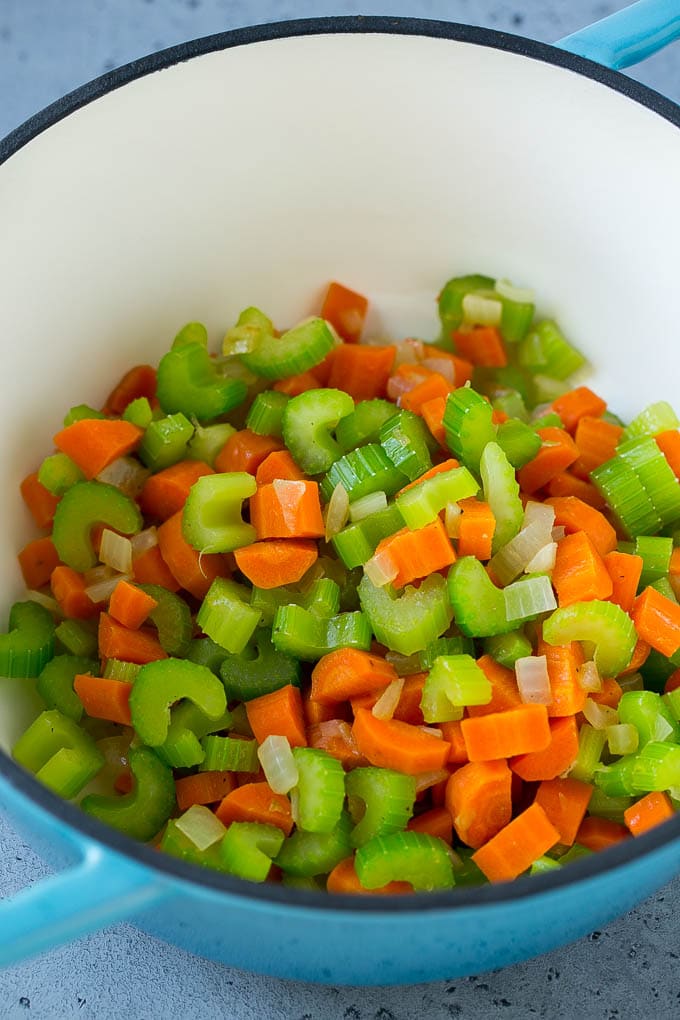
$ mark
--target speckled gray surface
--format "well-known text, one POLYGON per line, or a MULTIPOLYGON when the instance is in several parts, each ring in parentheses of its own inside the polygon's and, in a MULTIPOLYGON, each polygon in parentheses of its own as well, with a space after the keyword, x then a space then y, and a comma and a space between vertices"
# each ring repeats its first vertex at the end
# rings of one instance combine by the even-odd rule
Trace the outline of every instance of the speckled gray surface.
MULTIPOLYGON (((536 1017, 554 1020, 632 1020, 639 1017, 667 1020, 680 1016, 680 879, 631 914, 571 946, 529 962, 473 978, 402 988, 326 988, 259 977, 202 960, 166 945, 123 924, 0 974, 0 1019, 95 1018, 145 1020, 225 1017, 239 1020, 392 1020, 502 1017, 507 1020, 536 1017)), ((494 27, 550 42, 624 5, 600 0, 529 0, 510 2, 482 0, 405 0, 365 3, 319 0, 61 0, 0 0, 0 137, 37 110, 88 79, 143 54, 186 39, 252 23, 307 16, 351 13, 408 15, 452 20, 494 27)), ((0 817, 0 890, 5 897, 47 872, 45 867, 0 817)), ((634 76, 680 102, 680 44, 676 44, 632 72, 634 76)))

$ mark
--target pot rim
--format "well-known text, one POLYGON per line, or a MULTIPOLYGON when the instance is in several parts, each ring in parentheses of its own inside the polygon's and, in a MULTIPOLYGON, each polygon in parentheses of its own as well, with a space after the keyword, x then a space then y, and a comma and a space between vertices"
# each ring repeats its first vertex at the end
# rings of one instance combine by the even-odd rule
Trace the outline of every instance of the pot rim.
MULTIPOLYGON (((561 891, 570 886, 618 871, 680 839, 680 814, 637 839, 628 839, 602 853, 594 853, 571 864, 567 868, 540 875, 521 877, 513 882, 409 896, 361 897, 288 888, 274 884, 256 884, 190 864, 135 841, 85 814, 75 805, 57 796, 14 762, 6 753, 0 750, 0 777, 58 823, 64 822, 77 833, 157 873, 159 877, 261 903, 272 908, 289 908, 320 913, 402 914, 499 906, 561 891)), ((399 17, 358 15, 291 20, 235 29, 172 46, 128 63, 81 86, 34 115, 0 141, 0 165, 51 126, 100 97, 149 74, 207 54, 236 47, 275 40, 320 35, 384 34, 427 37, 489 47, 573 71, 604 85, 680 127, 680 107, 667 98, 623 74, 556 47, 520 36, 489 29, 434 20, 399 17)))

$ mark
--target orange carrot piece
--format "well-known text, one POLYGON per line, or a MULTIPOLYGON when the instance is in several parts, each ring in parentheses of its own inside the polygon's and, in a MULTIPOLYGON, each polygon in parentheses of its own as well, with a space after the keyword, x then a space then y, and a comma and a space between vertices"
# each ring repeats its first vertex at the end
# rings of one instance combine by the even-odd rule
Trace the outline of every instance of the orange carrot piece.
POLYGON ((432 345, 423 344, 423 359, 432 361, 441 360, 446 360, 452 365, 454 374, 454 387, 457 388, 463 386, 472 379, 474 368, 472 362, 453 353, 432 345))
POLYGON ((603 415, 607 407, 606 402, 586 386, 581 386, 563 394, 552 402, 552 410, 559 415, 568 431, 573 433, 581 419, 585 417, 598 419, 603 415))
POLYGON ((140 584, 152 584, 161 586, 173 592, 177 592, 180 588, 179 584, 162 557, 159 545, 154 545, 133 559, 133 576, 135 581, 140 584))
MULTIPOLYGON (((393 715, 394 719, 417 726, 425 725, 421 707, 422 693, 428 674, 424 672, 405 677, 401 693, 393 715)), ((386 688, 386 684, 382 689, 363 695, 352 697, 350 701, 353 714, 360 708, 371 710, 386 688)), ((443 728, 446 724, 440 724, 438 728, 443 728)), ((448 736, 444 733, 444 739, 449 740, 448 736)))
POLYGON ((601 512, 574 496, 564 497, 552 497, 546 500, 547 504, 553 507, 555 511, 555 525, 564 527, 568 535, 584 531, 601 557, 616 549, 617 539, 615 530, 601 512))
POLYGON ((183 508, 191 488, 200 477, 214 473, 213 469, 206 463, 194 460, 183 460, 151 475, 145 483, 139 496, 139 505, 145 515, 163 521, 183 508))
POLYGON ((491 701, 485 705, 469 706, 467 712, 470 717, 478 717, 501 712, 523 705, 517 684, 515 672, 499 664, 489 655, 483 655, 477 661, 477 665, 481 668, 491 685, 492 691, 491 701))
POLYGON ((367 764, 365 759, 357 747, 349 722, 342 719, 332 718, 309 726, 307 733, 309 746, 323 750, 341 762, 344 768, 348 769, 367 764))
POLYGON ((54 436, 54 442, 58 449, 69 456, 78 466, 88 479, 92 479, 115 460, 132 452, 137 446, 143 435, 143 430, 129 422, 122 420, 100 419, 83 419, 72 423, 54 436))
POLYGON ((579 451, 579 456, 572 466, 572 470, 579 478, 588 479, 590 472, 613 457, 623 431, 622 427, 598 417, 583 416, 577 422, 574 439, 579 451))
POLYGON ((579 828, 583 820, 594 789, 593 785, 567 777, 541 781, 534 799, 543 809, 548 819, 559 833, 560 843, 569 846, 573 845, 579 828))
POLYGON ((512 775, 505 760, 501 759, 496 761, 476 761, 463 765, 449 779, 446 787, 445 802, 458 838, 473 849, 478 849, 486 843, 510 822, 512 814, 512 800, 511 793, 512 775))
POLYGON ((399 401, 399 406, 404 409, 409 410, 418 415, 423 417, 423 405, 435 399, 441 399, 445 401, 449 394, 454 388, 442 374, 433 371, 428 377, 402 396, 399 401))
POLYGON ((69 618, 80 619, 87 619, 95 617, 99 610, 86 593, 86 584, 83 576, 67 566, 59 565, 52 572, 50 579, 52 593, 64 615, 69 618))
POLYGON ((276 450, 269 454, 258 467, 255 476, 258 486, 268 484, 278 480, 298 481, 305 480, 306 476, 297 465, 288 450, 276 450))
POLYGON ((104 414, 121 415, 130 402, 141 397, 146 397, 150 402, 155 400, 156 392, 156 371, 151 365, 139 365, 134 367, 127 372, 109 395, 104 408, 104 414))
POLYGON ((631 613, 638 635, 656 650, 669 657, 680 648, 680 606, 651 587, 647 587, 634 601, 631 613))
POLYGON ((216 577, 229 575, 229 571, 224 558, 218 554, 201 554, 190 545, 183 536, 182 521, 183 512, 179 511, 164 522, 158 529, 157 535, 160 552, 168 568, 180 586, 200 600, 204 598, 216 577))
POLYGON ((289 836, 293 826, 293 821, 289 799, 284 795, 275 793, 267 782, 252 782, 240 786, 226 795, 215 812, 218 819, 228 826, 232 822, 254 822, 276 826, 289 836))
POLYGON ((331 703, 325 704, 311 699, 308 690, 303 696, 303 705, 306 723, 308 727, 327 721, 339 718, 349 720, 351 716, 348 710, 347 703, 331 703))
POLYGON ((283 449, 283 444, 276 437, 259 435, 248 429, 243 429, 232 434, 226 442, 224 446, 215 459, 214 464, 216 472, 234 472, 241 471, 250 473, 254 476, 259 466, 272 452, 283 449))
POLYGON ((550 744, 542 751, 538 751, 513 757, 509 761, 510 768, 522 779, 529 782, 554 779, 566 771, 574 762, 578 754, 578 729, 574 715, 550 719, 550 744))
POLYGON ((413 725, 396 720, 378 719, 365 709, 358 709, 353 726, 353 733, 359 750, 371 764, 381 767, 391 768, 412 775, 444 769, 451 749, 449 743, 413 725))
POLYGON ((484 326, 478 325, 469 330, 458 329, 453 334, 453 342, 459 354, 476 366, 493 367, 502 367, 507 365, 507 355, 500 332, 495 326, 484 326))
POLYGON ((586 532, 583 531, 566 535, 557 544, 556 557, 551 579, 556 592, 559 606, 564 608, 577 602, 593 600, 607 600, 612 594, 613 586, 611 577, 605 565, 586 532))
POLYGON ((450 743, 451 747, 448 760, 450 764, 465 764, 468 760, 467 750, 461 727, 460 721, 449 721, 438 724, 438 728, 442 730, 444 740, 450 743))
POLYGON ((127 768, 120 772, 115 779, 113 786, 115 791, 121 795, 125 795, 129 793, 133 790, 135 783, 131 771, 127 768))
POLYGON ((338 863, 332 870, 328 876, 326 888, 328 893, 341 894, 372 895, 394 895, 412 893, 414 889, 410 883, 399 881, 393 881, 381 887, 371 889, 367 889, 361 885, 355 867, 353 857, 348 857, 338 863))
POLYGON ((542 856, 560 840, 560 833, 548 819, 540 804, 534 803, 514 819, 487 843, 472 854, 472 859, 491 882, 507 881, 516 878, 530 867, 535 860, 542 856))
POLYGON ((438 838, 451 845, 453 832, 453 823, 451 815, 448 809, 444 807, 435 807, 418 815, 410 820, 407 825, 407 830, 429 834, 438 838))
POLYGON ((655 441, 661 450, 676 477, 680 478, 680 430, 669 430, 658 434, 654 437, 655 441))
POLYGON ((638 637, 629 665, 618 675, 625 676, 637 672, 643 666, 650 654, 651 650, 651 646, 646 642, 638 637))
POLYGON ((629 612, 635 599, 644 562, 641 556, 634 554, 623 553, 613 550, 604 556, 603 561, 612 581, 613 590, 609 600, 620 606, 624 611, 629 612))
POLYGON ((668 795, 664 792, 650 792, 624 811, 624 821, 631 834, 636 837, 641 835, 675 815, 675 811, 668 795))
POLYGON ((335 330, 344 341, 351 344, 359 342, 368 308, 368 298, 333 280, 329 285, 321 309, 320 316, 332 325, 335 330))
POLYGON ((396 346, 366 346, 350 344, 344 344, 334 349, 328 384, 330 388, 340 389, 350 394, 355 401, 385 397, 388 379, 391 372, 396 352, 396 346))
POLYGON ((18 554, 19 565, 27 588, 32 589, 41 588, 48 583, 54 570, 60 563, 59 558, 51 538, 46 536, 30 541, 18 554))
POLYGON ((234 557, 238 568, 253 585, 266 590, 298 582, 318 558, 318 548, 314 539, 271 539, 264 541, 256 542, 235 550, 234 557))
POLYGON ((254 735, 259 745, 271 734, 286 736, 292 747, 307 745, 302 698, 299 688, 292 685, 287 685, 273 692, 248 701, 245 706, 248 720, 254 735))
POLYGON ((272 387, 275 391, 283 393, 291 397, 297 396, 310 390, 319 388, 323 385, 315 371, 308 371, 278 380, 274 383, 272 387))
POLYGON ((55 496, 39 482, 37 472, 33 472, 23 479, 20 485, 20 490, 22 497, 36 524, 40 528, 49 528, 52 524, 59 499, 55 496))
POLYGON ((458 556, 473 556, 480 560, 488 560, 492 553, 492 542, 496 525, 495 517, 489 504, 473 497, 469 497, 459 501, 462 513, 459 523, 458 548, 458 556))
POLYGON ((133 684, 109 678, 94 677, 88 674, 78 674, 74 677, 73 688, 83 705, 85 711, 90 717, 130 726, 132 725, 129 703, 129 699, 133 684))
POLYGON ((142 665, 154 661, 167 658, 167 654, 160 644, 154 632, 144 629, 132 630, 123 626, 116 621, 106 612, 102 612, 99 619, 98 639, 100 656, 104 659, 116 658, 142 665))
POLYGON ((423 402, 420 409, 420 412, 427 427, 431 434, 442 447, 446 448, 446 434, 443 422, 444 415, 446 407, 446 398, 442 397, 436 397, 423 402))
POLYGON ((294 481, 280 480, 259 487, 255 494, 250 498, 250 510, 251 522, 256 530, 258 539, 281 538, 316 538, 323 537, 325 532, 319 497, 319 487, 316 481, 294 481))
POLYGON ((411 530, 404 528, 380 541, 374 555, 389 558, 397 572, 392 583, 395 588, 401 588, 417 579, 425 577, 454 563, 456 555, 441 518, 436 517, 434 521, 419 529, 411 530))
POLYGON ((668 678, 664 686, 664 693, 669 693, 679 688, 680 686, 680 669, 676 669, 668 678))
POLYGON ((351 648, 341 648, 326 654, 314 666, 311 677, 311 700, 324 704, 331 704, 344 701, 365 694, 374 694, 382 690, 397 677, 396 669, 383 658, 364 651, 351 648))
POLYGON ((194 804, 207 805, 219 802, 235 789, 236 783, 233 772, 228 771, 204 771, 175 780, 175 785, 177 804, 180 812, 184 812, 194 804))
POLYGON ((626 826, 608 819, 594 816, 587 816, 581 824, 576 835, 575 842, 596 853, 629 838, 630 834, 626 826))
POLYGON ((139 588, 122 579, 116 586, 109 601, 109 613, 117 622, 130 629, 138 629, 151 613, 158 605, 158 601, 139 588))
POLYGON ((669 567, 669 574, 676 577, 680 575, 680 547, 675 547, 672 552, 669 567))
POLYGON ((520 469, 517 474, 520 485, 524 492, 531 494, 544 486, 554 477, 568 468, 578 458, 578 450, 571 436, 563 429, 551 425, 537 430, 542 441, 542 445, 535 457, 520 469))
POLYGON ((454 458, 449 458, 439 464, 435 465, 413 481, 404 486, 396 495, 400 495, 430 478, 447 471, 460 467, 459 461, 454 458))
POLYGON ((578 680, 578 668, 585 661, 581 646, 577 641, 565 646, 551 645, 539 639, 537 650, 537 655, 545 655, 553 700, 548 707, 548 714, 551 718, 575 715, 583 709, 587 695, 578 680))
POLYGON ((594 485, 576 476, 568 470, 555 475, 548 483, 545 489, 550 497, 576 497, 582 502, 598 510, 604 510, 606 502, 594 485))
POLYGON ((613 678, 605 678, 603 681, 602 691, 590 693, 589 697, 598 704, 607 706, 613 708, 617 708, 623 694, 623 690, 620 684, 613 678))
POLYGON ((463 719, 461 725, 468 756, 471 762, 488 761, 545 749, 549 744, 551 736, 546 706, 539 704, 527 704, 501 712, 463 719))

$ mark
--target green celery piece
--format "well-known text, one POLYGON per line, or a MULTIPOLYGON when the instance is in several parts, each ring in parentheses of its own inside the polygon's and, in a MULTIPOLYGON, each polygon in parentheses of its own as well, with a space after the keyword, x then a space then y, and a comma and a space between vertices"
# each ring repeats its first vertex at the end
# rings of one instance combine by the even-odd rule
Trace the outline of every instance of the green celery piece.
POLYGON ((15 602, 10 609, 7 633, 0 634, 0 677, 37 677, 54 654, 55 634, 55 626, 51 615, 46 608, 33 601, 15 602))
POLYGON ((390 649, 407 656, 423 650, 433 641, 442 635, 451 622, 452 612, 447 593, 446 583, 440 575, 435 573, 424 580, 418 589, 408 585, 399 597, 390 588, 377 588, 365 575, 361 580, 358 591, 362 608, 368 618, 376 639, 390 649))
POLYGON ((428 644, 424 650, 419 653, 420 667, 424 671, 430 670, 436 659, 440 656, 467 654, 474 655, 474 642, 468 637, 460 635, 455 635, 448 637, 441 637, 428 644))
POLYGON ((75 462, 64 453, 58 452, 45 458, 40 466, 38 473, 38 481, 55 496, 60 496, 76 483, 84 480, 83 473, 75 462))
POLYGON ((514 669, 517 659, 533 655, 531 643, 521 630, 516 630, 505 634, 489 636, 484 641, 484 652, 505 668, 514 669))
POLYGON ((328 833, 306 832, 298 829, 285 839, 274 863, 287 874, 297 877, 311 877, 328 874, 339 862, 352 854, 352 847, 350 835, 353 824, 348 812, 343 811, 334 830, 328 833))
POLYGON ((680 485, 665 456, 653 438, 648 436, 635 438, 619 444, 615 456, 627 462, 636 474, 643 486, 662 524, 670 525, 680 517, 680 485))
POLYGON ((254 882, 264 882, 269 874, 272 862, 281 849, 285 836, 279 827, 260 823, 244 822, 232 822, 219 845, 219 854, 224 870, 233 875, 254 882))
POLYGON ((634 725, 638 732, 640 749, 651 741, 680 743, 680 727, 660 695, 652 691, 625 691, 617 707, 620 722, 634 725))
POLYGON ((326 884, 323 876, 298 876, 284 873, 281 877, 281 883, 284 887, 300 889, 313 892, 326 892, 326 884))
POLYGON ((671 716, 676 723, 680 723, 680 688, 677 688, 663 695, 663 701, 671 716))
POLYGON ((223 339, 222 351, 225 356, 230 356, 235 353, 246 354, 257 349, 264 340, 271 342, 275 334, 273 323, 260 309, 250 306, 241 312, 235 326, 228 330, 223 339))
POLYGON ((207 668, 184 660, 170 658, 145 664, 139 672, 130 696, 130 709, 134 728, 142 741, 150 747, 159 747, 167 738, 171 717, 170 710, 172 705, 184 698, 190 699, 209 719, 218 719, 224 714, 226 707, 226 697, 222 684, 207 668))
POLYGON ((532 875, 549 873, 556 870, 560 870, 562 866, 559 861, 544 855, 535 860, 531 866, 529 872, 532 875))
POLYGON ((473 851, 469 848, 465 847, 456 847, 455 853, 458 859, 454 859, 452 862, 456 887, 462 888, 467 887, 476 886, 489 883, 486 877, 477 866, 472 858, 473 851))
POLYGON ((256 492, 257 487, 254 476, 246 472, 230 472, 203 476, 192 485, 184 507, 182 522, 183 535, 189 544, 203 553, 220 553, 229 552, 254 542, 256 538, 255 527, 242 521, 242 503, 256 492))
POLYGON ((487 443, 496 441, 496 427, 492 422, 493 410, 490 403, 472 388, 463 386, 456 389, 447 399, 443 421, 447 446, 452 453, 466 468, 478 474, 482 452, 487 443))
POLYGON ((541 446, 541 440, 534 428, 517 418, 511 418, 499 426, 496 435, 496 441, 503 451, 511 465, 518 470, 535 457, 541 446))
POLYGON ((173 350, 189 344, 198 344, 206 348, 208 345, 208 332, 206 327, 203 323, 194 321, 185 324, 176 335, 171 346, 173 350))
POLYGON ((61 646, 70 654, 85 658, 90 658, 96 655, 98 647, 96 622, 90 621, 80 621, 72 619, 66 619, 56 627, 55 636, 61 646))
POLYGON ((593 791, 588 806, 588 813, 594 816, 606 818, 620 823, 624 823, 624 813, 627 808, 631 806, 634 802, 633 798, 628 796, 612 797, 608 796, 597 786, 593 791))
POLYGON ((228 652, 238 654, 243 651, 261 620, 261 612, 248 604, 250 593, 246 587, 233 581, 218 577, 212 583, 197 614, 196 621, 205 634, 228 652))
POLYGON ((535 619, 541 614, 557 608, 557 603, 549 576, 544 574, 526 575, 503 589, 506 617, 522 623, 535 619))
POLYGON ((81 404, 73 407, 68 411, 63 422, 65 428, 79 420, 102 420, 107 417, 103 412, 97 410, 86 404, 81 404))
POLYGON ((431 436, 421 417, 408 410, 401 410, 383 424, 379 432, 380 443, 395 467, 404 473, 410 482, 414 480, 433 467, 430 455, 431 436))
POLYGON ((339 821, 343 808, 345 796, 345 776, 342 764, 328 753, 320 749, 308 747, 295 747, 292 752, 298 769, 299 779, 296 787, 297 801, 297 826, 303 831, 319 833, 329 833, 335 829, 339 821))
POLYGON ((453 610, 454 619, 459 629, 469 637, 487 637, 500 634, 504 634, 517 629, 520 621, 507 619, 506 615, 504 591, 493 584, 482 564, 475 557, 467 556, 459 559, 450 569, 447 580, 449 597, 453 610))
POLYGON ((283 435, 283 423, 284 411, 291 398, 286 394, 273 390, 265 390, 255 396, 246 420, 246 427, 256 434, 271 436, 281 439, 283 435))
POLYGON ((638 588, 639 592, 659 579, 667 577, 670 565, 670 560, 673 549, 673 541, 671 537, 651 536, 637 536, 634 547, 634 553, 643 558, 643 568, 638 588))
POLYGON ((315 579, 306 592, 297 591, 290 587, 283 587, 276 589, 261 589, 256 586, 252 588, 250 605, 262 613, 262 622, 270 628, 273 623, 278 609, 287 605, 296 605, 308 610, 315 616, 327 619, 337 615, 340 610, 341 592, 338 584, 329 577, 315 579))
POLYGON ((615 456, 597 467, 590 474, 591 480, 604 498, 628 536, 633 538, 639 535, 653 535, 661 529, 661 520, 641 480, 628 462, 621 457, 615 456))
POLYGON ((564 380, 585 364, 585 358, 567 341, 554 320, 544 320, 537 323, 520 344, 518 353, 520 365, 529 369, 535 374, 540 373, 558 380, 564 380))
POLYGON ((243 402, 247 394, 247 388, 243 380, 220 376, 214 360, 203 343, 189 342, 174 348, 163 357, 158 365, 157 384, 157 394, 160 405, 166 414, 182 413, 188 418, 194 416, 202 421, 211 420, 229 412, 243 402))
POLYGON ((272 641, 276 648, 280 651, 304 661, 315 661, 332 651, 345 646, 369 651, 371 643, 371 629, 368 618, 361 612, 342 613, 326 619, 317 616, 309 610, 297 605, 290 604, 281 607, 277 610, 272 631, 272 641))
POLYGON ((547 412, 547 413, 532 419, 530 425, 536 430, 548 427, 558 427, 562 428, 563 424, 562 420, 558 414, 554 412, 547 412))
POLYGON ((515 471, 501 447, 496 443, 488 443, 484 449, 480 461, 480 472, 483 488, 484 498, 489 504, 496 520, 492 549, 494 553, 503 547, 521 530, 524 514, 524 510, 519 494, 519 485, 516 479, 515 471))
POLYGON ((379 888, 393 881, 405 881, 411 883, 415 891, 432 891, 436 889, 452 888, 455 884, 453 868, 447 845, 436 837, 418 832, 406 831, 375 837, 356 851, 355 866, 360 883, 367 889, 379 888))
POLYGON ((471 274, 466 276, 451 278, 443 287, 438 299, 438 307, 439 315, 442 326, 442 337, 444 341, 450 342, 452 334, 461 325, 463 318, 463 300, 466 294, 482 290, 487 291, 494 288, 496 282, 493 278, 479 274, 471 274))
POLYGON ((447 471, 443 471, 411 487, 397 496, 396 504, 407 526, 411 529, 418 529, 432 522, 447 505, 477 494, 480 485, 466 467, 458 467, 447 471))
POLYGON ((523 422, 529 422, 529 413, 526 407, 522 395, 518 390, 509 388, 497 391, 492 399, 492 407, 506 414, 512 419, 517 419, 523 422))
POLYGON ((354 847, 362 846, 376 836, 390 834, 404 829, 412 815, 416 793, 416 778, 390 769, 370 766, 352 769, 345 778, 349 809, 356 824, 351 833, 351 842, 354 847))
POLYGON ((665 401, 659 401, 648 406, 633 419, 626 427, 622 439, 625 441, 645 436, 654 436, 664 431, 677 429, 680 425, 680 421, 672 407, 665 401))
POLYGON ((492 692, 490 682, 473 657, 467 654, 441 655, 434 662, 424 684, 421 702, 421 707, 425 723, 454 721, 462 718, 464 708, 473 705, 483 705, 491 702, 492 692))
POLYGON ((593 851, 579 844, 574 844, 569 850, 560 857, 560 865, 565 866, 584 857, 591 855, 593 851))
POLYGON ((510 343, 517 343, 525 337, 532 324, 535 308, 533 301, 521 300, 515 288, 506 281, 496 281, 495 290, 502 303, 502 314, 500 328, 503 338, 510 343))
POLYGON ((153 419, 153 412, 148 398, 142 396, 131 401, 126 407, 122 416, 123 420, 130 422, 140 428, 145 429, 150 425, 153 419))
POLYGON ((301 686, 301 670, 299 661, 275 648, 272 642, 270 627, 262 627, 255 632, 254 641, 257 652, 256 658, 252 659, 230 654, 225 655, 220 667, 220 673, 228 700, 245 702, 272 692, 288 685, 301 686))
MULTIPOLYGON (((592 776, 585 781, 594 781, 596 788, 609 798, 620 798, 633 796, 634 790, 633 776, 638 756, 634 754, 625 756, 609 765, 596 767, 592 776)), ((575 775, 573 769, 569 776, 581 779, 580 775, 575 775)))
POLYGON ((338 614, 340 609, 341 593, 338 583, 329 577, 322 577, 314 580, 307 591, 303 595, 302 606, 315 615, 323 619, 328 619, 338 614))
POLYGON ((202 426, 195 421, 193 434, 187 445, 186 452, 189 458, 207 463, 209 466, 213 466, 216 458, 228 440, 237 431, 231 424, 223 422, 202 426))
POLYGON ((56 709, 69 718, 79 722, 83 714, 83 706, 73 687, 75 675, 82 674, 98 675, 99 665, 97 661, 86 657, 70 655, 57 655, 45 665, 38 678, 36 686, 38 692, 49 708, 56 709))
POLYGON ((199 771, 220 771, 257 772, 260 766, 257 754, 257 744, 255 740, 236 737, 208 735, 200 741, 204 751, 204 757, 199 766, 199 771))
POLYGON ((354 403, 350 395, 341 390, 324 388, 309 390, 289 400, 282 413, 282 430, 284 442, 297 464, 308 474, 313 475, 328 471, 331 466, 342 454, 341 448, 331 434, 341 419, 352 412, 354 403))
POLYGON ((61 562, 81 573, 93 567, 98 561, 89 535, 94 524, 103 524, 113 530, 125 535, 131 535, 140 531, 143 523, 140 511, 135 502, 111 485, 95 481, 76 482, 62 497, 57 505, 54 518, 52 538, 61 562))
POLYGON ((201 851, 177 826, 176 820, 171 819, 167 824, 160 843, 160 849, 164 852, 192 864, 217 870, 223 870, 222 864, 219 853, 219 843, 214 844, 201 851))
POLYGON ((214 641, 211 638, 207 637, 193 638, 189 644, 185 657, 188 660, 209 668, 214 674, 219 676, 222 663, 229 653, 214 641))
POLYGON ((145 465, 155 473, 178 462, 186 457, 188 446, 194 432, 194 427, 183 413, 180 412, 153 420, 147 428, 142 439, 138 452, 140 458, 145 465))
POLYGON ((652 582, 650 586, 664 596, 664 597, 677 604, 678 601, 673 588, 668 577, 664 576, 652 582))
POLYGON ((275 380, 307 371, 321 362, 335 346, 335 339, 327 323, 323 319, 313 316, 277 337, 262 329, 259 345, 253 350, 241 355, 241 360, 252 372, 267 379, 275 380))
POLYGON ((680 785, 680 745, 666 742, 650 741, 633 757, 635 761, 631 777, 632 794, 640 794, 677 789, 680 785))
POLYGON ((583 722, 579 730, 579 748, 577 756, 569 771, 569 777, 585 782, 591 783, 595 777, 596 783, 601 768, 600 761, 606 742, 606 732, 602 730, 597 730, 588 724, 583 722))
POLYGON ((347 568, 351 569, 361 566, 371 557, 380 541, 404 527, 405 523, 397 504, 390 504, 387 508, 374 512, 356 523, 348 525, 333 537, 332 544, 335 551, 347 568))
POLYGON ((328 503, 337 484, 341 484, 347 491, 350 501, 353 502, 373 492, 384 491, 388 497, 394 494, 408 482, 406 474, 394 465, 381 445, 368 444, 340 457, 331 466, 321 484, 321 496, 328 503))
POLYGON ((353 411, 341 419, 335 431, 336 439, 343 453, 348 452, 368 443, 379 443, 380 430, 384 423, 394 416, 395 406, 389 401, 376 398, 358 402, 353 411))
POLYGON ((193 634, 193 626, 191 612, 186 602, 178 595, 161 586, 143 584, 138 587, 154 599, 158 604, 149 614, 148 618, 158 630, 158 639, 161 646, 168 654, 178 657, 185 657, 193 634))
POLYGON ((84 798, 81 804, 83 810, 94 817, 133 838, 145 842, 154 838, 168 820, 176 806, 175 787, 172 770, 162 763, 153 751, 148 748, 142 747, 130 750, 129 763, 136 784, 131 792, 123 796, 107 796, 92 794, 84 798))
POLYGON ((155 752, 166 765, 175 768, 189 768, 201 764, 205 757, 205 750, 201 742, 204 737, 229 728, 232 723, 231 713, 226 710, 218 717, 208 717, 196 704, 186 700, 171 708, 170 722, 164 742, 155 748, 155 752))
POLYGON ((140 664, 114 658, 111 658, 107 660, 102 674, 104 678, 108 678, 120 680, 129 683, 133 683, 137 676, 141 668, 140 664))
POLYGON ((592 642, 595 646, 593 657, 600 674, 607 677, 615 677, 626 668, 630 663, 637 639, 635 627, 630 617, 615 603, 593 600, 559 608, 543 622, 543 638, 548 644, 561 645, 574 641, 592 642))
POLYGON ((91 737, 72 719, 55 709, 41 713, 22 735, 12 749, 12 755, 17 762, 30 771, 45 785, 67 800, 75 797, 100 770, 104 763, 104 758, 91 737))

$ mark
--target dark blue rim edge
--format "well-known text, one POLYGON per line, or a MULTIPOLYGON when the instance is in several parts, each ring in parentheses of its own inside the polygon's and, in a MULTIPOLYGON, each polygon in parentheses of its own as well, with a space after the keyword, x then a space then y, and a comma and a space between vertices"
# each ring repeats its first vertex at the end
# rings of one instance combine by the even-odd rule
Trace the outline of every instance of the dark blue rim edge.
MULTIPOLYGON (((0 751, 0 770, 10 785, 56 819, 94 840, 166 877, 238 897, 330 914, 345 911, 389 915, 486 907, 544 895, 622 868, 680 838, 680 815, 637 839, 630 839, 606 851, 578 860, 562 871, 518 879, 511 883, 405 897, 362 897, 293 890, 274 884, 258 885, 190 865, 131 840, 83 813, 76 807, 55 795, 0 751)), ((425 19, 353 16, 295 20, 243 28, 208 36, 156 52, 114 70, 69 93, 23 123, 0 142, 0 165, 34 138, 81 107, 141 77, 215 51, 285 38, 326 34, 390 34, 438 38, 494 48, 561 67, 602 83, 680 127, 680 108, 670 100, 622 74, 558 48, 522 37, 478 27, 425 19)))

